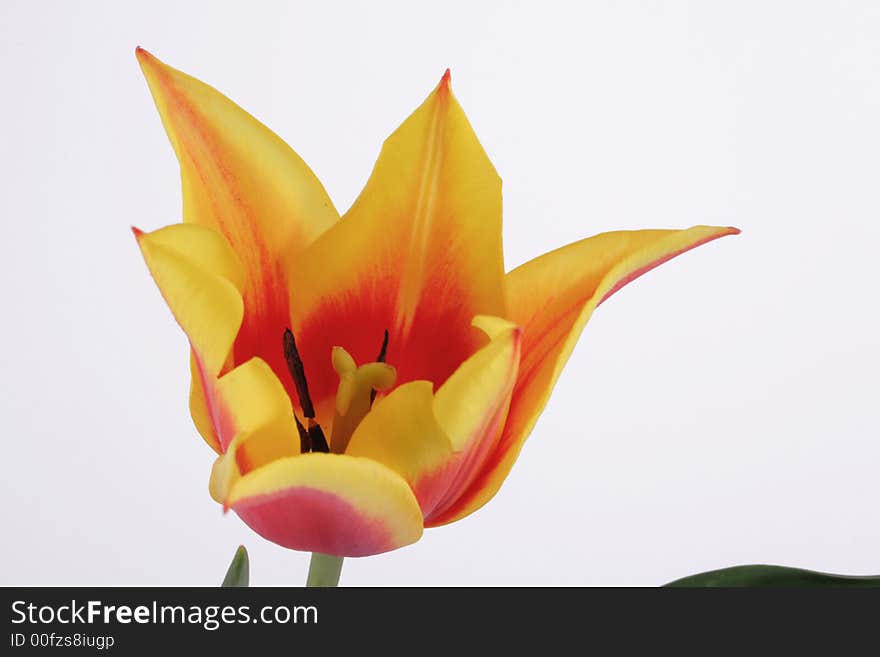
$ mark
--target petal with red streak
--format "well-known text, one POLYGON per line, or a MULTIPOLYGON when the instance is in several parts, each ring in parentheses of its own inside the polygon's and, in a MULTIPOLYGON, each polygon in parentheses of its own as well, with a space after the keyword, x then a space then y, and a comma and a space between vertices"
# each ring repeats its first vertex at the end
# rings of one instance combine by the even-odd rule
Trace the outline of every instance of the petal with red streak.
POLYGON ((553 387, 583 328, 596 307, 623 286, 649 270, 678 255, 717 238, 738 233, 738 229, 704 226, 698 226, 684 230, 659 230, 621 231, 601 234, 566 246, 524 264, 507 275, 506 288, 509 317, 523 327, 522 359, 502 437, 480 473, 443 520, 450 522, 472 513, 491 499, 504 481, 549 397, 553 387))
POLYGON ((398 383, 427 379, 439 387, 464 360, 486 342, 470 325, 476 314, 504 315, 503 266, 501 243, 501 182, 451 90, 446 75, 430 96, 386 141, 367 185, 347 214, 308 249, 292 278, 292 321, 319 414, 329 415, 337 381, 330 364, 331 347, 342 345, 358 363, 375 360, 385 329, 390 332, 387 361, 398 369, 398 383))
POLYGON ((246 312, 234 346, 235 363, 243 362, 258 355, 269 363, 286 386, 292 390, 281 352, 281 335, 289 320, 288 276, 304 248, 339 218, 324 188, 303 160, 275 134, 229 99, 202 82, 171 67, 139 48, 136 54, 181 167, 184 221, 211 227, 223 234, 244 266, 247 278, 242 288, 246 312))

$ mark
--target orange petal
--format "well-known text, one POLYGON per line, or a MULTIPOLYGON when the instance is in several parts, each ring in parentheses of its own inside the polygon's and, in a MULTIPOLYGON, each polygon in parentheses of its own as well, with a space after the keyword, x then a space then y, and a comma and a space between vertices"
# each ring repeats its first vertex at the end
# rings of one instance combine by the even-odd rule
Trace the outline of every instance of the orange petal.
POLYGON ((244 475, 231 486, 228 505, 255 531, 268 540, 291 549, 352 557, 382 553, 417 541, 422 533, 422 516, 415 498, 407 483, 390 469, 372 460, 337 454, 311 453, 295 457, 280 459, 244 475))
POLYGON ((289 320, 288 273, 303 249, 338 219, 338 215, 320 182, 302 159, 275 134, 222 94, 202 82, 168 66, 139 47, 136 54, 181 166, 184 221, 214 228, 224 235, 247 271, 243 292, 246 313, 233 350, 236 364, 258 355, 268 362, 289 389, 293 389, 284 364, 281 346, 282 333, 289 320))
POLYGON ((368 457, 386 465, 406 479, 416 494, 427 526, 441 523, 445 513, 480 471, 485 460, 492 452, 501 434, 516 376, 520 352, 520 330, 508 322, 494 318, 479 318, 474 322, 489 333, 493 341, 463 363, 434 395, 430 381, 417 381, 404 384, 376 403, 355 431, 346 454, 368 457))
POLYGON ((446 522, 458 519, 476 510, 492 498, 504 481, 549 397, 553 387, 583 328, 595 308, 612 294, 637 277, 677 255, 720 237, 739 233, 739 229, 698 226, 685 230, 653 230, 609 232, 577 242, 539 257, 510 272, 506 279, 509 316, 523 327, 522 359, 506 425, 501 438, 481 473, 445 518, 446 522))
POLYGON ((336 375, 329 365, 332 346, 343 346, 358 363, 375 361, 385 328, 390 332, 387 361, 398 369, 398 383, 423 379, 440 386, 465 359, 486 342, 470 325, 472 317, 481 314, 504 316, 502 247, 501 242, 501 183, 450 88, 446 75, 430 96, 386 141, 366 187, 345 216, 307 250, 301 266, 292 275, 292 320, 316 405, 329 408, 336 386, 336 375))

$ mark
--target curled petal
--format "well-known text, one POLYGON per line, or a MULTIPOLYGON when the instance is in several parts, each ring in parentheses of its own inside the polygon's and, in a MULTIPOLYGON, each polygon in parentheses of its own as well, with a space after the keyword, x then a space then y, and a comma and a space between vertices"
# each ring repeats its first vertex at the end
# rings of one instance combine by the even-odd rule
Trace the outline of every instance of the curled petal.
POLYGON ((256 358, 230 370, 230 352, 244 311, 240 288, 244 277, 240 263, 222 236, 214 230, 191 224, 175 224, 147 234, 135 229, 136 237, 149 269, 176 319, 190 339, 192 381, 190 395, 190 409, 196 428, 216 452, 223 452, 238 433, 262 428, 271 423, 279 423, 295 434, 293 412, 285 389, 273 371, 263 360, 256 358))
POLYGON ((273 462, 244 475, 233 484, 228 499, 228 505, 255 531, 268 540, 291 549, 351 557, 382 553, 418 541, 423 531, 422 517, 416 499, 406 482, 389 468, 368 459, 336 454, 310 453, 273 462))
POLYGON ((228 509, 231 490, 240 478, 248 473, 275 461, 285 458, 295 456, 300 453, 298 437, 292 432, 293 427, 288 423, 276 421, 265 426, 237 434, 227 447, 226 451, 218 456, 213 465, 209 481, 209 492, 213 499, 228 509))
POLYGON ((528 262, 507 275, 506 290, 509 316, 523 327, 522 361, 511 401, 509 415, 501 438, 479 474, 446 517, 446 522, 459 519, 484 505, 499 489, 549 398, 551 391, 583 328, 596 307, 623 286, 649 270, 678 255, 717 238, 738 233, 738 229, 706 226, 699 226, 684 230, 621 231, 601 234, 561 248, 528 262))
POLYGON ((225 364, 242 321, 243 303, 240 288, 242 273, 241 265, 221 235, 210 229, 195 225, 177 224, 146 233, 135 229, 135 235, 147 265, 152 275, 175 318, 189 338, 192 348, 209 376, 218 376, 225 364))
POLYGON ((284 388, 269 366, 259 358, 254 358, 232 370, 218 380, 214 389, 215 421, 221 443, 225 447, 239 433, 274 427, 280 432, 288 436, 292 445, 299 445, 293 412, 289 398, 284 388))
POLYGON ((191 345, 191 370, 190 411, 196 427, 207 443, 217 452, 222 452, 221 441, 216 429, 210 396, 216 379, 232 360, 231 349, 242 322, 244 311, 242 292, 246 277, 243 266, 222 235, 212 229, 192 224, 176 224, 147 233, 134 228, 134 233, 147 265, 172 313, 189 338, 191 345))
POLYGON ((267 364, 259 358, 253 358, 220 378, 208 383, 209 395, 205 398, 214 431, 218 437, 222 452, 214 464, 208 489, 216 501, 226 505, 231 487, 241 476, 275 460, 300 454, 300 444, 293 412, 285 390, 267 364))

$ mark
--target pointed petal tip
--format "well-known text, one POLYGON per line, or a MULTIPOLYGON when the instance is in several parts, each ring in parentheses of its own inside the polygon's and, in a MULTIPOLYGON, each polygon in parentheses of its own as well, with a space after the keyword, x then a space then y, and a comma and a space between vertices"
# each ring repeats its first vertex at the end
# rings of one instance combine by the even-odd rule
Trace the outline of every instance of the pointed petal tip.
POLYGON ((147 62, 155 60, 155 57, 149 52, 140 45, 135 48, 135 55, 141 65, 143 65, 147 62))
POLYGON ((144 234, 144 231, 135 226, 131 226, 130 228, 136 239, 139 241, 144 234))
POLYGON ((443 91, 448 91, 451 86, 451 71, 448 67, 444 73, 438 85, 438 90, 443 91))
POLYGON ((739 235, 742 231, 738 227, 730 226, 707 226, 705 227, 713 229, 713 239, 715 238, 733 235, 739 235))
POLYGON ((139 45, 135 50, 135 55, 141 69, 145 75, 160 72, 164 69, 168 68, 165 64, 154 55, 139 45))
POLYGON ((694 246, 698 246, 722 237, 739 235, 742 231, 738 227, 730 226, 724 227, 716 227, 714 233, 706 239, 701 241, 694 246))
POLYGON ((682 254, 723 237, 740 234, 740 229, 735 227, 718 228, 719 227, 694 227, 690 230, 701 228, 709 228, 713 231, 700 238, 685 244, 680 248, 668 251, 653 261, 647 263, 630 272, 615 282, 613 286, 606 292, 598 303, 597 307, 622 288, 647 272, 682 254))

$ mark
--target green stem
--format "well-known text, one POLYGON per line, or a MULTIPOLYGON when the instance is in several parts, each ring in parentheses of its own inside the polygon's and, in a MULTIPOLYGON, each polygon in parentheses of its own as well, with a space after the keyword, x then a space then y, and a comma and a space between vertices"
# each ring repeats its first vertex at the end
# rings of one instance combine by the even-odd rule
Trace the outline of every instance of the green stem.
POLYGON ((343 557, 338 557, 314 552, 311 558, 306 587, 336 587, 338 584, 343 562, 343 557))

